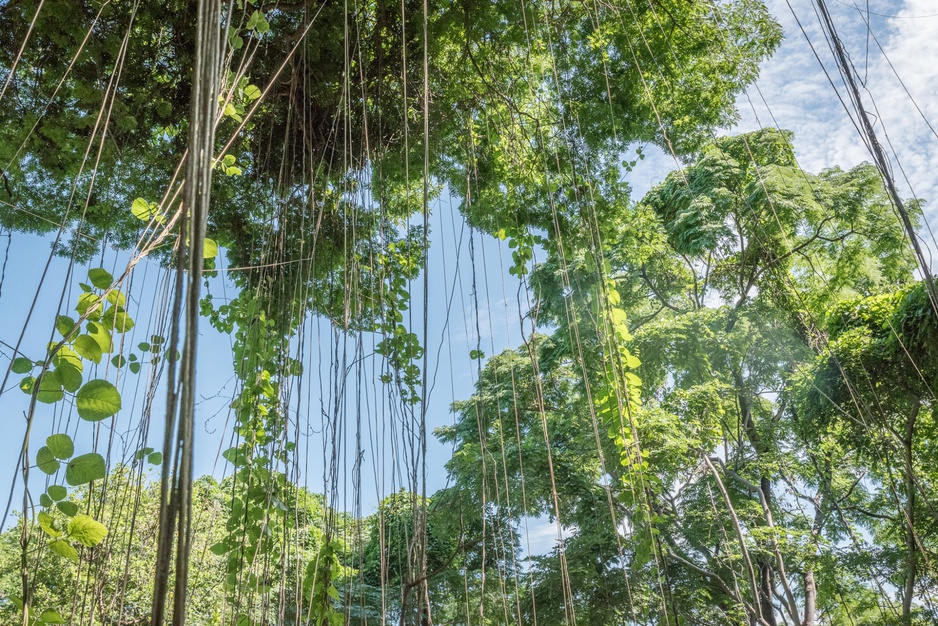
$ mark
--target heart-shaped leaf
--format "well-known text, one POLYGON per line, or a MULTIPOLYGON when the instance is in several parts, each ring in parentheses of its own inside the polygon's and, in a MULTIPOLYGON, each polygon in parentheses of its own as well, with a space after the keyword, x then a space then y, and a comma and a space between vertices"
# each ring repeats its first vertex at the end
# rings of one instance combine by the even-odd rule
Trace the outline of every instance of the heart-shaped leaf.
POLYGON ((121 408, 122 403, 120 394, 115 386, 105 379, 91 380, 79 390, 76 396, 76 405, 79 417, 89 421, 99 421, 115 415, 121 408))
POLYGON ((70 458, 74 453, 74 445, 71 437, 66 434, 59 433, 52 435, 47 438, 46 443, 49 449, 56 458, 64 460, 70 458))
POLYGON ((108 533, 107 529, 104 525, 87 515, 77 515, 69 521, 68 528, 68 533, 69 537, 87 547, 93 547, 102 541, 108 533))
POLYGON ((59 470, 60 464, 52 452, 47 446, 43 446, 37 451, 36 462, 39 469, 43 472, 49 475, 55 474, 59 470))
POLYGON ((106 475, 106 465, 104 459, 100 454, 94 453, 90 453, 76 457, 69 462, 66 467, 66 482, 72 486, 80 486, 96 480, 103 479, 106 475))

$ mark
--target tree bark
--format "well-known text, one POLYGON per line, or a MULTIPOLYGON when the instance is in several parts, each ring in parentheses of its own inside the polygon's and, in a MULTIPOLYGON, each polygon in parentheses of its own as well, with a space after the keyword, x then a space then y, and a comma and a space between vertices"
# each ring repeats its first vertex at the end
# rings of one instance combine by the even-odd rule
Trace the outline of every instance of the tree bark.
POLYGON ((804 610, 804 618, 801 626, 815 626, 816 620, 816 602, 817 588, 813 569, 810 569, 804 574, 803 581, 805 597, 804 610))
MULTIPOLYGON (((756 560, 759 574, 759 582, 757 592, 759 597, 757 602, 762 620, 771 626, 777 626, 773 604, 775 583, 772 557, 768 555, 759 555, 756 560)), ((735 371, 734 376, 734 381, 742 426, 747 438, 758 458, 765 453, 766 448, 761 441, 752 416, 752 400, 745 391, 745 380, 741 371, 735 371)), ((762 476, 759 487, 764 506, 771 507, 772 493, 771 482, 768 477, 762 476)))
POLYGON ((907 531, 906 536, 907 561, 905 586, 903 595, 902 614, 902 623, 906 626, 912 626, 912 617, 911 613, 916 579, 916 551, 917 547, 914 527, 915 515, 915 493, 913 457, 913 445, 915 424, 921 405, 920 401, 916 400, 912 411, 907 419, 906 426, 906 435, 903 442, 906 480, 906 507, 905 514, 907 531))

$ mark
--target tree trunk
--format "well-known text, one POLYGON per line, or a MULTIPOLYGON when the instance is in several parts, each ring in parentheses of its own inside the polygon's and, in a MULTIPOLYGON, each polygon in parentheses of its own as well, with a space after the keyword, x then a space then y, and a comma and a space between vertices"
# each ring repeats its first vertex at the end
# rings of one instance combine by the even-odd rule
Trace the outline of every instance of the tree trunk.
POLYGON ((912 411, 907 419, 904 443, 904 454, 906 481, 906 507, 905 514, 907 530, 906 535, 907 562, 905 586, 903 595, 902 622, 905 626, 912 626, 912 617, 911 613, 916 579, 916 543, 914 527, 915 513, 915 493, 913 457, 913 447, 915 422, 920 409, 920 401, 916 401, 912 411))
MULTIPOLYGON (((812 564, 803 576, 803 583, 805 599, 804 606, 804 618, 801 626, 815 626, 816 618, 817 585, 812 564)), ((824 520, 825 508, 819 494, 815 499, 815 515, 812 530, 812 536, 816 543, 818 535, 820 535, 824 520)))
POLYGON ((759 593, 760 597, 760 606, 764 622, 770 626, 777 626, 773 602, 774 595, 773 592, 775 584, 772 560, 770 556, 766 555, 758 557, 758 562, 760 581, 759 593))
POLYGON ((817 588, 813 569, 809 569, 804 575, 804 591, 805 595, 804 612, 804 619, 801 626, 815 626, 816 620, 816 602, 817 588))
MULTIPOLYGON (((759 588, 758 588, 760 616, 764 623, 770 626, 777 626, 773 604, 775 583, 773 558, 767 554, 758 556, 757 563, 759 574, 759 588)), ((740 418, 745 434, 758 458, 764 454, 766 449, 761 440, 752 416, 752 400, 745 391, 745 380, 741 371, 737 371, 733 374, 740 414, 740 418)), ((772 501, 772 488, 770 478, 763 476, 759 485, 765 505, 770 508, 772 501)))

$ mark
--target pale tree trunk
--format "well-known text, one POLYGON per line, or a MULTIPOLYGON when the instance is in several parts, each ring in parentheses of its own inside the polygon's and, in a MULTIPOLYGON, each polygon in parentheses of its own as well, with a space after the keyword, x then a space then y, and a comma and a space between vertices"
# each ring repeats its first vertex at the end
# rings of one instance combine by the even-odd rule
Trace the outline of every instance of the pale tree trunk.
POLYGON ((816 622, 816 602, 817 588, 813 569, 806 571, 803 577, 803 581, 805 597, 804 610, 804 619, 801 626, 815 626, 816 622))

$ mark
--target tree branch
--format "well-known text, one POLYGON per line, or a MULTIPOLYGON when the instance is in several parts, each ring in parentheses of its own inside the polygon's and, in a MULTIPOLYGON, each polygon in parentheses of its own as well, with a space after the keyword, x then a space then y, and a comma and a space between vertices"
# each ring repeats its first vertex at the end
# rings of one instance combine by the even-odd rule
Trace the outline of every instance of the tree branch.
POLYGON ((677 313, 683 313, 685 312, 670 303, 658 290, 647 275, 645 266, 643 264, 640 268, 640 275, 647 286, 658 299, 662 305, 677 313))

